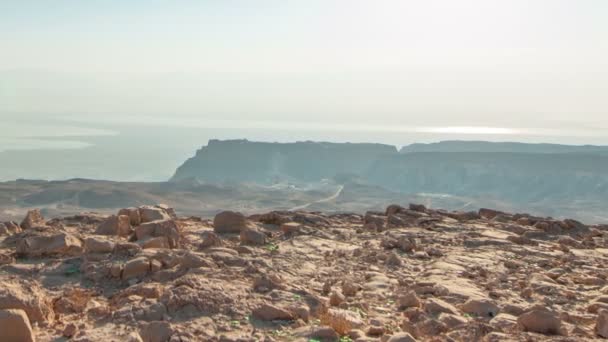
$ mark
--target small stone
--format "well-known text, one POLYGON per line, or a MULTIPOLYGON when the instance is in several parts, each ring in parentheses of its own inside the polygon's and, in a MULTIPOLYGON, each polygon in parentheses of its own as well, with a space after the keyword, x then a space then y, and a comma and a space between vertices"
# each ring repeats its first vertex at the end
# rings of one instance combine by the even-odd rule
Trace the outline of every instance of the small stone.
POLYGON ((329 302, 331 306, 338 306, 345 301, 345 297, 343 294, 338 291, 333 291, 330 296, 330 298, 329 302))
POLYGON ((410 291, 404 295, 399 297, 397 301, 397 305, 399 309, 405 309, 413 307, 420 307, 421 302, 415 292, 416 291, 410 291))
POLYGON ((608 338, 608 310, 603 310, 598 311, 598 314, 596 322, 595 330, 597 334, 598 335, 605 338, 608 338))
POLYGON ((292 313, 284 309, 268 304, 262 304, 262 305, 253 310, 252 314, 254 318, 264 321, 283 320, 293 320, 294 318, 292 313))
POLYGON ((562 321, 556 313, 542 309, 533 309, 533 310, 526 312, 518 317, 518 324, 526 331, 552 335, 562 335, 562 321))

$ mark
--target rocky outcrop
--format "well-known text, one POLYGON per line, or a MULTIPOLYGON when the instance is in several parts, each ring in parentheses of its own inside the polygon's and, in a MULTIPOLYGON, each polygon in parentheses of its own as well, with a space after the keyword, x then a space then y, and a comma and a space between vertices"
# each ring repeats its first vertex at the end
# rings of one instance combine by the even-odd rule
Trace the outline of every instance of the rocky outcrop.
MULTIPOLYGON (((472 212, 438 210, 422 205, 401 203, 365 215, 353 213, 328 214, 320 212, 276 211, 247 217, 232 211, 217 215, 216 220, 194 217, 176 217, 164 208, 160 219, 136 224, 129 234, 94 235, 104 217, 89 214, 52 219, 44 229, 31 229, 0 237, 0 253, 10 260, 0 265, 0 339, 38 340, 113 341, 314 341, 457 341, 590 340, 608 335, 608 282, 605 275, 606 226, 484 209, 472 212), (77 253, 71 253, 71 245, 80 243, 77 253)), ((120 210, 129 225, 136 222, 135 209, 120 210)))
POLYGON ((362 174, 378 157, 390 154, 397 154, 395 146, 376 144, 325 143, 321 142, 273 143, 257 142, 252 142, 245 140, 230 140, 226 141, 210 140, 208 145, 199 150, 194 157, 188 160, 178 168, 172 180, 196 179, 209 182, 222 182, 227 181, 272 183, 278 179, 305 181, 317 181, 327 178, 332 178, 341 174, 362 174))

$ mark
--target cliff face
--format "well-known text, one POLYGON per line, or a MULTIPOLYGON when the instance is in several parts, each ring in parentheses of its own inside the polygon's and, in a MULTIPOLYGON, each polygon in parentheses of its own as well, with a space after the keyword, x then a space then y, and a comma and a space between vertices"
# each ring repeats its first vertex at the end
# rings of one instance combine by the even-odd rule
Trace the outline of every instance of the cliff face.
POLYGON ((286 179, 298 181, 316 181, 326 178, 331 178, 340 174, 362 174, 370 168, 376 159, 388 155, 397 155, 397 149, 393 146, 377 144, 346 144, 318 142, 275 143, 255 142, 244 140, 232 140, 226 141, 210 140, 208 145, 197 151, 196 155, 188 160, 178 168, 172 180, 175 181, 193 178, 210 182, 222 182, 226 181, 270 183, 278 179, 286 179))
POLYGON ((377 162, 366 175, 367 180, 374 184, 409 193, 427 192, 434 193, 443 193, 467 196, 489 196, 517 202, 528 201, 540 201, 546 198, 593 199, 608 200, 608 156, 576 153, 470 153, 462 152, 452 153, 431 152, 427 153, 410 153, 387 157, 377 162))

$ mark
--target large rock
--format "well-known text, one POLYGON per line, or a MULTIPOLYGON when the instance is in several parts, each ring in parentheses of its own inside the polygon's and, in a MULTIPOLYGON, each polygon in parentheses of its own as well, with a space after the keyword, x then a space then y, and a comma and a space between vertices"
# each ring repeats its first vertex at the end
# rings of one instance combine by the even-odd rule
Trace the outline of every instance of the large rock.
POLYGON ((426 312, 433 314, 446 313, 451 314, 458 315, 458 309, 452 305, 440 299, 436 298, 429 298, 425 303, 424 307, 426 312))
POLYGON ((144 276, 150 271, 150 260, 145 257, 139 257, 128 261, 124 266, 122 273, 122 279, 127 280, 133 278, 144 276))
POLYGON ((464 303, 461 308, 463 312, 474 315, 480 317, 489 318, 493 318, 498 314, 499 310, 498 306, 493 302, 487 299, 471 299, 464 303))
POLYGON ((11 221, 10 222, 0 223, 0 235, 10 235, 14 234, 19 233, 22 231, 21 227, 15 223, 11 221))
POLYGON ((147 206, 143 206, 139 208, 139 212, 141 220, 141 223, 153 222, 154 221, 171 219, 171 217, 163 208, 147 206))
POLYGON ((137 226, 141 224, 141 218, 139 208, 136 208, 132 207, 130 208, 126 208, 122 209, 118 212, 118 216, 125 215, 123 216, 128 216, 130 220, 130 224, 133 226, 137 226))
POLYGON ((262 304, 262 305, 253 310, 252 314, 254 318, 264 321, 281 320, 293 320, 294 316, 291 312, 281 308, 268 304, 262 304))
POLYGON ((173 330, 169 322, 159 321, 154 321, 145 324, 141 327, 140 331, 140 335, 143 342, 165 342, 169 340, 173 334, 173 330))
POLYGON ((400 332, 402 333, 398 333, 390 337, 387 341, 388 342, 416 342, 416 339, 406 332, 400 332))
POLYGON ((49 298, 44 294, 42 289, 34 282, 29 281, 25 282, 11 281, 3 281, 0 287, 0 310, 13 309, 19 309, 24 311, 27 315, 30 322, 34 323, 51 322, 54 318, 54 313, 52 309, 52 304, 49 298))
POLYGON ((603 309, 601 310, 600 310, 597 317, 596 324, 595 328, 596 334, 604 338, 608 338, 608 310, 603 309))
POLYGON ((35 236, 22 239, 17 243, 17 254, 24 255, 30 257, 35 257, 47 255, 58 255, 73 256, 82 254, 83 249, 81 241, 74 236, 66 233, 60 233, 55 235, 45 236, 35 236))
POLYGON ((563 335, 562 326, 562 322, 557 313, 548 310, 540 309, 534 309, 519 315, 517 322, 524 331, 534 332, 543 334, 556 335, 563 335))
POLYGON ((45 226, 45 221, 39 209, 33 209, 35 210, 30 210, 26 215, 26 216, 21 223, 21 228, 26 229, 30 229, 36 227, 45 226))
POLYGON ((109 253, 113 251, 114 247, 114 242, 100 237, 90 237, 85 239, 84 244, 86 254, 87 253, 109 253))
POLYGON ((247 227, 242 229, 240 233, 240 239, 241 243, 245 244, 258 245, 265 245, 267 236, 260 230, 254 227, 247 227))
POLYGON ((137 240, 140 241, 146 240, 155 237, 166 237, 170 248, 175 248, 179 247, 179 239, 180 237, 179 228, 175 220, 169 219, 165 219, 167 220, 162 220, 144 223, 139 226, 135 228, 135 232, 137 240))
POLYGON ((242 229, 248 228, 248 223, 246 217, 242 214, 237 212, 229 211, 225 211, 218 214, 214 217, 214 231, 217 233, 240 233, 242 229))
POLYGON ((132 230, 129 216, 123 215, 115 216, 117 215, 112 215, 101 224, 96 230, 96 234, 101 235, 129 236, 132 232, 132 230))
POLYGON ((18 309, 9 309, 7 310, 0 310, 0 340, 4 342, 34 342, 35 340, 30 323, 25 311, 18 309))

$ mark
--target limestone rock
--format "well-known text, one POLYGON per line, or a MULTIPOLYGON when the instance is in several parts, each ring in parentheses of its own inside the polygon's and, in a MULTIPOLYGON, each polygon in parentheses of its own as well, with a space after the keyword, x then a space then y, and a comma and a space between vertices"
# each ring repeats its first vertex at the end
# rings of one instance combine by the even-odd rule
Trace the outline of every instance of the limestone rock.
POLYGON ((54 318, 54 314, 50 300, 43 291, 36 283, 29 281, 18 282, 16 281, 4 281, 0 287, 0 309, 19 309, 25 311, 28 317, 30 322, 35 323, 51 322, 54 318))
POLYGON ((253 310, 252 314, 254 318, 264 321, 281 320, 292 320, 295 318, 291 312, 273 305, 267 304, 262 304, 262 305, 253 310))
POLYGON ((166 237, 170 248, 179 248, 179 237, 180 239, 179 227, 175 221, 171 219, 167 219, 165 220, 160 220, 144 223, 139 226, 135 228, 135 233, 137 240, 144 240, 148 239, 152 237, 166 237))
POLYGON ((132 230, 129 216, 123 215, 118 216, 112 215, 107 219, 100 225, 98 227, 95 234, 101 235, 124 236, 129 236, 132 232, 132 230))
POLYGON ((139 257, 128 261, 124 266, 122 273, 122 279, 125 280, 146 275, 150 270, 150 262, 148 258, 144 257, 139 257))
POLYGON ((132 208, 126 208, 122 209, 118 212, 118 216, 128 216, 130 221, 131 226, 137 226, 141 224, 141 219, 140 212, 138 208, 130 207, 132 208))
POLYGON ((608 338, 608 310, 599 310, 597 318, 595 328, 596 334, 602 337, 607 338, 608 338))
POLYGON ((35 209, 27 212, 26 216, 21 223, 21 228, 26 229, 30 229, 35 227, 44 226, 46 224, 44 219, 39 209, 35 209))
POLYGON ((172 219, 171 217, 163 208, 147 206, 143 206, 139 208, 139 211, 141 223, 145 223, 150 222, 161 220, 167 220, 172 219))
POLYGON ((260 230, 254 227, 246 227, 241 230, 240 235, 240 239, 241 243, 246 244, 258 245, 262 245, 266 244, 267 235, 260 230))
POLYGON ((214 228, 215 233, 240 233, 241 229, 247 228, 248 224, 246 217, 242 214, 237 212, 229 211, 225 211, 216 215, 213 222, 214 228))
POLYGON ((560 335, 563 333, 562 328, 562 322, 559 316, 555 313, 548 310, 540 309, 533 309, 519 316, 517 321, 520 326, 526 331, 552 335, 560 335))
POLYGON ((35 338, 28 318, 24 310, 16 309, 6 309, 4 310, 0 310, 0 339, 4 342, 34 342, 35 338))
POLYGON ((53 235, 47 236, 44 235, 28 237, 20 240, 17 245, 17 254, 24 255, 30 257, 37 257, 47 255, 60 255, 69 256, 71 255, 81 255, 83 250, 81 241, 74 236, 66 233, 61 233, 53 235))

